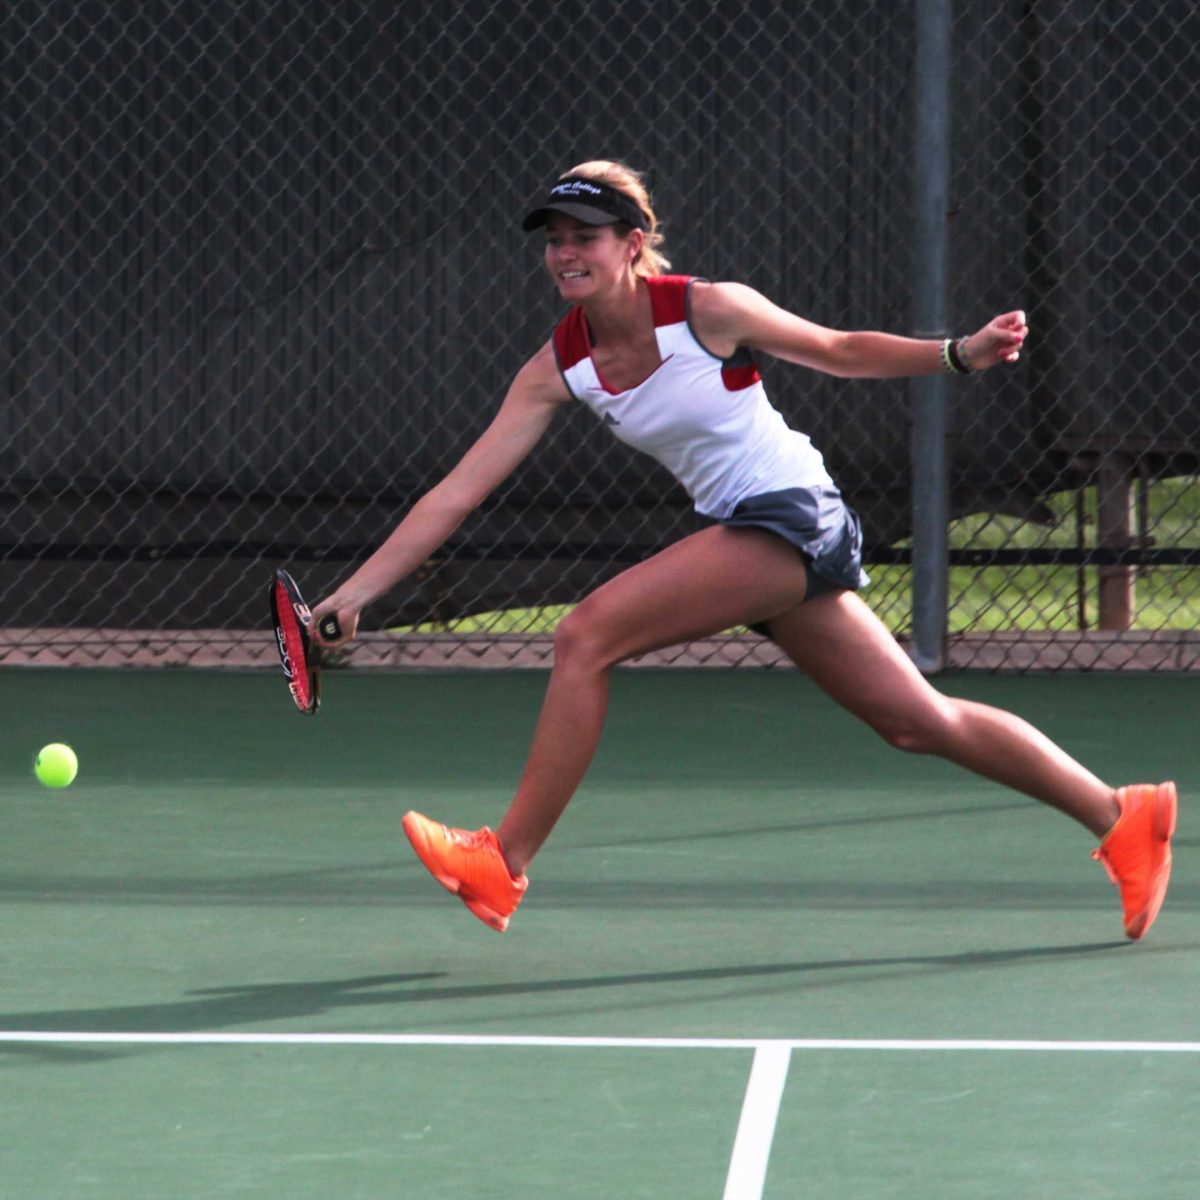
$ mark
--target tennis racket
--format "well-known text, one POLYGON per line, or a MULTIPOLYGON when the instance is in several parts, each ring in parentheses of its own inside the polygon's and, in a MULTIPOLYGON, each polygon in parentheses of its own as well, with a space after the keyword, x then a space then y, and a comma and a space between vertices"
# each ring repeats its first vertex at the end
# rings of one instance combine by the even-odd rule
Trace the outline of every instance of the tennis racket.
MULTIPOLYGON (((315 714, 320 706, 320 677, 321 655, 320 648, 310 637, 311 613, 295 582, 287 571, 281 568, 276 571, 270 590, 271 615, 283 673, 294 703, 302 713, 315 714)), ((334 641, 342 634, 335 614, 330 614, 321 619, 320 635, 334 641)))

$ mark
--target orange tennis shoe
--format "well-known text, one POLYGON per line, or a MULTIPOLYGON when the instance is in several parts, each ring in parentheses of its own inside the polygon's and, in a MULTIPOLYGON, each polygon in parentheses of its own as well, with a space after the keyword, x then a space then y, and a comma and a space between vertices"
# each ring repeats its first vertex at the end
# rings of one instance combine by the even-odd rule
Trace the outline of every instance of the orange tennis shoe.
POLYGON ((496 834, 488 828, 473 831, 451 828, 411 811, 402 818, 402 826, 419 858, 443 887, 457 895, 476 916, 497 931, 505 931, 528 886, 527 876, 513 877, 503 857, 496 834))
POLYGON ((1116 797, 1122 814, 1093 855, 1106 869, 1113 883, 1119 887, 1123 906, 1125 933, 1131 939, 1138 939, 1148 931, 1161 907, 1168 885, 1172 861, 1170 842, 1175 830, 1177 814, 1177 794, 1174 782, 1166 782, 1158 785, 1138 784, 1117 789, 1116 797))

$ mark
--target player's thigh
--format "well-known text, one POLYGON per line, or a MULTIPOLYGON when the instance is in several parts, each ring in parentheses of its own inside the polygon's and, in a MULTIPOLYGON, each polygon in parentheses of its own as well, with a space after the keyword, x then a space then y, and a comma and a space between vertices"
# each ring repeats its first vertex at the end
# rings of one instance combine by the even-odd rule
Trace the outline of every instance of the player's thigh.
POLYGON ((803 599, 807 574, 802 556, 782 538, 763 530, 714 526, 685 538, 648 559, 629 568, 591 593, 560 625, 558 637, 558 651, 586 653, 616 662, 637 654, 721 632, 731 626, 762 621, 799 603, 803 599))
POLYGON ((924 678, 889 631, 855 592, 840 590, 799 605, 767 623, 773 637, 793 661, 839 704, 893 740, 901 740, 940 725, 952 717, 951 703, 924 678))

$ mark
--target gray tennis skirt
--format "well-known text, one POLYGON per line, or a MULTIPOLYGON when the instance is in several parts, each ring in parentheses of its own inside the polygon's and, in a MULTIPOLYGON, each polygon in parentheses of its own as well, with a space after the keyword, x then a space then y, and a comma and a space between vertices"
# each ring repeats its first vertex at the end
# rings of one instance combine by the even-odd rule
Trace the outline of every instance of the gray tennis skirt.
POLYGON ((844 501, 838 488, 830 487, 792 488, 760 494, 741 501, 727 518, 705 518, 711 523, 734 527, 756 527, 770 530, 794 545, 804 558, 808 569, 808 586, 805 599, 811 599, 836 588, 856 590, 870 582, 862 564, 862 529, 859 517, 844 501))

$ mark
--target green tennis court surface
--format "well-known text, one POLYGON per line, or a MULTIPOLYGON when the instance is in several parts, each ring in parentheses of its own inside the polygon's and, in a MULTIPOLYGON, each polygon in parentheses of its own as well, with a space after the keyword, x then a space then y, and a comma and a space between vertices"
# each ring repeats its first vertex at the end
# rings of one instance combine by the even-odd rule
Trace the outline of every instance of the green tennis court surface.
POLYGON ((629 671, 617 675, 610 726, 593 772, 534 868, 529 894, 508 935, 494 935, 423 873, 398 829, 409 806, 464 826, 498 821, 520 768, 545 681, 542 673, 330 675, 320 717, 296 715, 273 673, 0 671, 7 737, 0 767, 4 944, 0 950, 0 1195, 17 1200, 166 1197, 738 1197, 1196 1197, 1193 1131, 1200 1116, 1200 931, 1191 802, 1197 792, 1194 681, 1180 677, 953 677, 944 688, 1021 712, 1112 782, 1176 777, 1182 797, 1175 880, 1159 922, 1144 944, 1124 943, 1116 892, 1089 856, 1093 841, 1060 816, 946 765, 892 752, 790 673, 629 671), (32 753, 49 740, 67 740, 80 752, 81 778, 64 793, 44 791, 30 775, 32 753))

